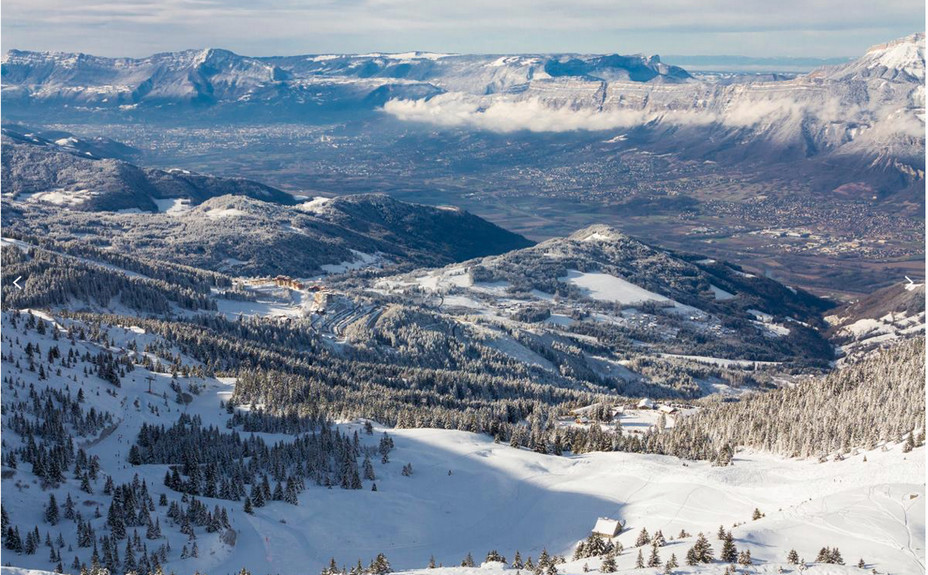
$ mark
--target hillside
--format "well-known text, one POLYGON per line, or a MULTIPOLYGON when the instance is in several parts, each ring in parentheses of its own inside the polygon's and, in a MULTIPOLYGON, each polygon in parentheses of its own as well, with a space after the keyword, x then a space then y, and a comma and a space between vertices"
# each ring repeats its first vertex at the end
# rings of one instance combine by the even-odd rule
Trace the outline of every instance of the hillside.
MULTIPOLYGON (((89 563, 93 548, 85 536, 90 528, 102 563, 123 571, 131 564, 184 572, 238 573, 244 565, 251 573, 316 574, 334 557, 339 565, 366 564, 383 552, 395 570, 424 568, 430 560, 455 566, 469 553, 478 561, 493 548, 512 561, 515 552, 538 561, 543 551, 569 557, 600 515, 620 518, 627 528, 617 539, 626 549, 616 558, 619 571, 632 571, 636 555, 635 541, 641 529, 664 532, 668 542, 658 552, 665 561, 675 553, 683 573, 719 571, 721 562, 691 569, 682 561, 698 532, 708 533, 717 552, 722 544, 713 537, 720 524, 732 530, 738 550, 749 550, 759 569, 796 568, 786 563, 787 552, 794 547, 815 573, 844 568, 813 563, 820 547, 839 547, 850 566, 862 557, 868 569, 905 574, 921 572, 924 561, 923 446, 905 454, 900 443, 881 443, 882 449, 848 452, 842 460, 821 464, 740 450, 727 468, 655 455, 604 453, 558 457, 515 448, 472 433, 426 429, 366 429, 362 421, 346 421, 323 432, 314 416, 281 418, 226 403, 237 396, 233 380, 204 375, 201 364, 147 329, 94 324, 46 316, 3 313, 4 428, 3 525, 20 534, 21 553, 7 547, 3 558, 22 567, 53 570, 60 554, 65 571, 77 572, 72 563, 89 563), (226 462, 215 477, 215 458, 249 448, 254 463, 244 471, 245 496, 254 501, 250 514, 225 479, 236 463, 226 462), (331 455, 355 454, 348 473, 363 473, 359 488, 339 484, 340 469, 322 464, 331 455), (267 499, 259 493, 262 473, 282 464, 287 468, 280 480, 270 477, 267 499), (186 426, 186 436, 160 437, 176 423, 186 426), (58 514, 47 513, 50 496, 54 494, 58 514), (295 446, 307 453, 294 468, 295 446), (172 463, 184 485, 165 480, 173 475, 172 463), (270 453, 261 447, 263 441, 278 443, 270 453), (199 441, 197 433, 212 434, 210 441, 199 441), (765 516, 751 521, 755 508, 765 516), (48 531, 52 549, 42 544, 48 531), (235 433, 242 443, 227 443, 235 433), (33 540, 33 525, 42 535, 33 540)), ((555 565, 560 574, 600 569, 598 557, 555 565)), ((459 575, 475 575, 484 571, 461 570, 459 575)))
POLYGON ((925 284, 907 281, 884 288, 866 296, 847 303, 830 312, 825 318, 829 325, 828 333, 831 339, 840 345, 839 352, 850 360, 877 347, 893 343, 899 339, 912 338, 925 332, 925 284))
MULTIPOLYGON (((649 245, 604 226, 593 226, 565 238, 550 240, 533 247, 433 270, 416 270, 405 275, 373 280, 365 285, 368 298, 429 309, 464 329, 457 333, 482 332, 513 357, 594 381, 598 378, 624 389, 634 378, 628 360, 642 354, 727 366, 783 361, 797 365, 822 365, 831 359, 831 349, 814 328, 820 325, 820 314, 831 305, 825 300, 713 260, 679 254, 649 245)), ((389 339, 391 330, 384 318, 347 331, 350 342, 389 339)), ((683 377, 674 386, 684 390, 693 384, 683 377)))
POLYGON ((2 139, 2 169, 0 179, 3 189, 2 198, 26 204, 37 202, 67 207, 74 210, 97 212, 137 211, 152 212, 165 211, 177 205, 197 205, 210 198, 225 195, 240 195, 285 205, 297 203, 293 197, 279 190, 246 180, 214 177, 180 171, 166 171, 139 167, 121 160, 97 154, 112 153, 113 146, 93 148, 76 139, 66 138, 53 142, 34 135, 15 132, 10 128, 4 128, 2 139))
MULTIPOLYGON (((192 421, 219 434, 197 454, 208 488, 219 438, 235 432, 253 449, 258 478, 268 461, 257 441, 279 441, 280 463, 287 462, 291 441, 310 441, 307 426, 321 425, 311 418, 248 417, 249 409, 222 406, 237 394, 232 380, 201 375, 199 364, 145 328, 102 326, 4 313, 3 347, 5 439, 3 457, 4 520, 24 538, 35 524, 50 535, 67 571, 74 559, 89 564, 91 548, 80 543, 88 524, 100 539, 100 562, 111 566, 157 562, 176 571, 238 572, 244 565, 253 573, 317 573, 333 555, 340 564, 366 563, 384 552, 395 569, 423 568, 431 556, 445 565, 457 564, 470 552, 478 560, 491 548, 512 559, 516 550, 537 560, 543 549, 569 557, 600 515, 621 518, 627 529, 618 539, 627 549, 617 558, 621 572, 633 568, 635 539, 641 528, 667 533, 668 543, 659 553, 666 560, 672 552, 681 560, 694 538, 673 539, 681 531, 715 533, 719 524, 730 526, 740 549, 749 549, 755 562, 770 570, 784 564, 790 547, 811 562, 821 546, 839 546, 850 564, 863 557, 868 566, 896 573, 918 573, 924 560, 923 447, 905 455, 900 445, 852 453, 835 462, 791 461, 752 452, 738 452, 733 466, 719 467, 662 456, 608 453, 554 457, 495 443, 491 438, 462 432, 373 428, 370 436, 361 422, 346 422, 333 429, 347 437, 360 432, 358 466, 365 453, 377 453, 370 479, 361 479, 361 489, 338 488, 337 474, 299 480, 290 466, 283 501, 271 497, 246 514, 241 501, 229 501, 224 484, 214 497, 200 490, 186 497, 163 482, 169 463, 176 463, 185 481, 193 481, 185 438, 177 449, 151 437, 145 427, 192 421), (132 499, 116 502, 123 490, 154 504, 139 515, 118 515, 132 499), (172 510, 198 500, 206 506, 181 520, 172 510), (49 520, 45 505, 54 493, 59 517, 49 520), (376 447, 385 430, 392 439, 392 448, 376 447), (338 518, 364 515, 367 521, 347 522, 338 518), (763 510, 765 517, 751 522, 753 509, 763 510), (69 519, 69 499, 80 519, 69 519), (73 435, 73 452, 68 442, 61 432, 73 435), (143 463, 152 457, 167 458, 164 462, 143 463), (119 539, 119 528, 128 531, 129 539, 119 539), (460 524, 475 527, 462 536, 460 524), (117 551, 109 553, 114 534, 117 551), (334 479, 335 490, 323 485, 334 479)), ((56 562, 39 539, 36 553, 5 551, 20 566, 51 570, 56 562)), ((584 562, 595 571, 599 558, 556 566, 561 573, 580 573, 584 562)), ((309 461, 329 453, 323 446, 309 461)))
POLYGON ((463 210, 408 204, 377 194, 336 198, 298 199, 287 193, 252 181, 138 167, 125 161, 97 155, 113 150, 113 145, 90 148, 74 138, 63 138, 60 144, 34 135, 20 134, 4 127, 2 154, 3 233, 63 241, 79 238, 95 246, 186 265, 244 275, 287 275, 304 278, 324 272, 324 266, 349 266, 375 260, 385 264, 437 265, 527 247, 531 242, 463 210))

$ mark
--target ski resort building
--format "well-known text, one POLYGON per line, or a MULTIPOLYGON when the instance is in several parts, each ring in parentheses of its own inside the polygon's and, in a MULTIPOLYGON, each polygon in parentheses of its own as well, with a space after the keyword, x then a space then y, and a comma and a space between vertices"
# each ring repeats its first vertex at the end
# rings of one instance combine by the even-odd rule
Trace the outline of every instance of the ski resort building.
POLYGON ((303 283, 295 279, 283 275, 279 275, 274 278, 275 284, 279 287, 285 287, 290 289, 299 290, 303 289, 303 283))

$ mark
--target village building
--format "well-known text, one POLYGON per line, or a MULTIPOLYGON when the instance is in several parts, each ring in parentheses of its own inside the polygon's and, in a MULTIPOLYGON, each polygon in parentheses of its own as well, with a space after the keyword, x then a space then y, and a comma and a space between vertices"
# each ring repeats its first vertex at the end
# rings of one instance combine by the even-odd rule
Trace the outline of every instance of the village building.
POLYGON ((304 288, 303 284, 299 281, 284 275, 279 275, 274 278, 275 284, 279 287, 285 287, 291 289, 300 290, 304 288))
POLYGON ((655 404, 652 400, 648 398, 643 398, 645 399, 640 400, 637 405, 637 409, 655 409, 655 404))

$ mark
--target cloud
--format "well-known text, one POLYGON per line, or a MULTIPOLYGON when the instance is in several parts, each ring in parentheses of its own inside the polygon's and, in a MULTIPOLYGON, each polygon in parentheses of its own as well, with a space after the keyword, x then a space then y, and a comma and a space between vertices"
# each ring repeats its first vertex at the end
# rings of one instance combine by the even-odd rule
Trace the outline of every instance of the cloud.
POLYGON ((553 106, 537 98, 514 100, 495 98, 489 100, 460 93, 446 93, 428 99, 412 100, 395 99, 385 103, 384 111, 402 121, 422 122, 445 127, 465 127, 504 133, 525 130, 536 132, 598 131, 639 126, 655 120, 682 125, 706 125, 718 120, 713 113, 684 111, 668 111, 654 112, 645 110, 615 109, 602 111, 586 107, 553 106))
MULTIPOLYGON (((583 103, 566 100, 556 91, 547 96, 494 94, 485 96, 450 91, 427 99, 393 99, 385 103, 383 111, 401 121, 425 123, 437 126, 475 129, 504 133, 520 131, 543 132, 597 131, 632 128, 654 122, 667 126, 690 127, 716 124, 730 128, 746 128, 765 133, 774 138, 792 140, 804 130, 842 130, 841 126, 855 124, 858 132, 883 137, 891 133, 909 137, 923 137, 924 121, 911 111, 924 104, 924 89, 919 87, 908 97, 914 107, 900 109, 900 100, 894 99, 862 108, 844 100, 841 92, 810 90, 809 86, 784 82, 774 90, 733 85, 717 93, 711 85, 695 83, 661 87, 647 92, 648 97, 643 99, 638 87, 627 95, 631 97, 620 101, 612 93, 602 109, 583 103), (691 108, 685 103, 696 101, 701 103, 691 108), (643 100, 648 104, 638 107, 643 100)), ((844 136, 836 132, 832 137, 841 140, 844 136)))

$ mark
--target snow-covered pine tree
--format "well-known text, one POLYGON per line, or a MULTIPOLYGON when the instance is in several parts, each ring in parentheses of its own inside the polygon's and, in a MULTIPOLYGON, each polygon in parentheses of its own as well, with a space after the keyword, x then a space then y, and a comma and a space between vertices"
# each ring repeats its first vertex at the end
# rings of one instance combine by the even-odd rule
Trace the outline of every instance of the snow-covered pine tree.
POLYGON ((734 543, 733 536, 729 530, 722 539, 723 542, 720 554, 720 559, 725 562, 733 564, 738 560, 738 552, 734 543))

